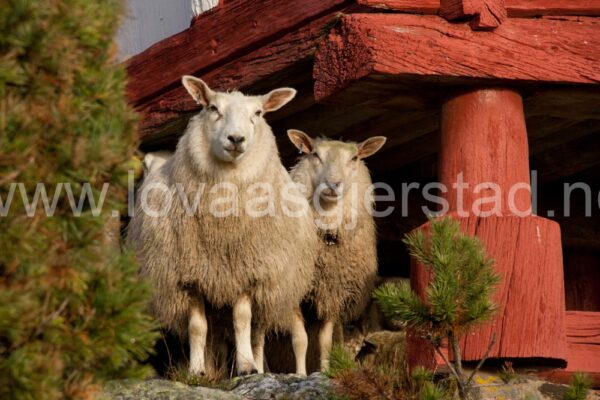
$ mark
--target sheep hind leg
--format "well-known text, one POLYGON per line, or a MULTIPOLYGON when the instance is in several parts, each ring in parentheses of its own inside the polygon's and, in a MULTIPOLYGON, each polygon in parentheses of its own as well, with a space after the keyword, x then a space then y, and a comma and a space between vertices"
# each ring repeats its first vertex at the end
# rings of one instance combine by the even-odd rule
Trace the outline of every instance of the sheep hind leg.
POLYGON ((245 295, 237 300, 233 308, 233 320, 236 348, 236 366, 238 375, 246 375, 253 374, 258 372, 255 363, 252 349, 251 322, 252 316, 250 296, 245 295))
POLYGON ((333 335, 334 321, 327 320, 322 322, 319 332, 319 339, 320 361, 321 371, 324 372, 329 368, 329 362, 330 354, 332 346, 333 335))
POLYGON ((263 328, 255 328, 253 348, 254 348, 253 353, 257 371, 260 375, 264 373, 264 357, 265 331, 263 328))
POLYGON ((190 351, 190 359, 189 372, 193 375, 204 375, 206 371, 205 360, 205 353, 207 333, 208 328, 203 299, 199 299, 192 307, 190 313, 190 318, 188 328, 190 351))
POLYGON ((308 338, 300 309, 299 308, 294 311, 292 330, 291 334, 292 338, 292 343, 296 364, 296 374, 302 375, 306 375, 306 357, 308 346, 308 338))

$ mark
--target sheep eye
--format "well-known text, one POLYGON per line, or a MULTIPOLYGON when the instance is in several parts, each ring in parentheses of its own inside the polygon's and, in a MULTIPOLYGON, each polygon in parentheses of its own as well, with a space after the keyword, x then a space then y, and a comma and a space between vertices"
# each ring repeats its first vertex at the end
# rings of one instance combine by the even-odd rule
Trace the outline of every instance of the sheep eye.
POLYGON ((356 155, 352 157, 351 160, 352 161, 357 161, 358 159, 358 155, 356 155))
POLYGON ((211 104, 208 108, 208 111, 213 112, 219 113, 219 112, 216 106, 212 105, 211 104))
POLYGON ((258 110, 255 112, 255 116, 256 116, 260 117, 262 114, 262 110, 258 110))

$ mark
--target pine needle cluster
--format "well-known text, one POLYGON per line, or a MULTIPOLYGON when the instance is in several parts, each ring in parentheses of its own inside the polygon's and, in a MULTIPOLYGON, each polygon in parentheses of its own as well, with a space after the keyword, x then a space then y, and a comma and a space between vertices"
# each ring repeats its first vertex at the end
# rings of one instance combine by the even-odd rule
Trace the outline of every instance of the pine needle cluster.
POLYGON ((89 398, 105 379, 143 375, 146 370, 140 365, 157 337, 154 323, 147 311, 148 288, 139 282, 134 257, 120 251, 118 240, 118 218, 111 217, 113 210, 122 211, 126 201, 126 165, 135 150, 136 117, 124 99, 125 71, 115 62, 113 41, 122 10, 120 0, 6 0, 0 3, 0 199, 6 210, 0 218, 0 399, 44 399, 89 398), (88 203, 75 213, 64 188, 56 199, 56 209, 51 216, 46 214, 41 199, 33 210, 21 200, 23 194, 15 183, 19 182, 31 201, 39 183, 43 183, 51 201, 60 184, 69 183, 76 201, 87 184, 98 200, 105 183, 109 184, 102 211, 96 214, 88 203), (6 205, 12 189, 12 204, 6 205))
POLYGON ((458 341, 460 337, 474 327, 489 319, 494 313, 496 306, 492 299, 492 294, 501 277, 493 270, 494 261, 488 257, 482 244, 477 238, 466 235, 461 231, 459 223, 450 218, 430 219, 429 231, 417 230, 408 234, 404 240, 412 257, 431 271, 431 277, 424 300, 410 289, 408 282, 398 285, 389 284, 378 288, 374 295, 383 312, 388 318, 406 323, 410 327, 429 339, 438 351, 443 339, 448 340, 454 354, 454 371, 457 375, 459 389, 466 390, 471 378, 463 377, 458 341))
POLYGON ((562 397, 563 400, 586 400, 592 386, 592 380, 590 376, 584 373, 575 373, 573 376, 569 386, 565 392, 562 397))

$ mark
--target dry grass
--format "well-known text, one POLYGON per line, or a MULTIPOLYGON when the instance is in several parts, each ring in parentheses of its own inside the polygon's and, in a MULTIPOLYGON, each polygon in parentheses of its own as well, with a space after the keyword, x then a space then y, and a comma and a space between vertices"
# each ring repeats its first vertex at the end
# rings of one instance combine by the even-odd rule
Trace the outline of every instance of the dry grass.
POLYGON ((421 368, 417 368, 410 373, 404 357, 398 357, 397 350, 390 348, 390 356, 380 355, 375 363, 371 359, 364 362, 358 362, 341 347, 337 347, 332 350, 330 363, 331 367, 327 374, 332 378, 334 388, 333 393, 336 398, 348 400, 361 400, 365 399, 382 400, 441 400, 447 397, 444 392, 434 381, 434 377, 432 373, 421 368))

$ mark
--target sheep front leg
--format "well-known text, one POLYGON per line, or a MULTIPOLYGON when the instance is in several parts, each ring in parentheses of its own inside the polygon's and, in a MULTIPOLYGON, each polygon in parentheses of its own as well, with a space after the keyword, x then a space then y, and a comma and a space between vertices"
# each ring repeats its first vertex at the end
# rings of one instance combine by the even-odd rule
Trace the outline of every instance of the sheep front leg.
POLYGON ((205 366, 205 352, 207 332, 207 323, 203 298, 198 300, 192 307, 190 313, 190 318, 188 328, 190 351, 190 358, 189 373, 195 375, 204 375, 206 371, 205 366))
POLYGON ((296 373, 302 375, 306 375, 306 357, 308 345, 308 338, 300 309, 298 307, 294 312, 291 336, 292 336, 292 342, 294 354, 296 362, 296 373))
POLYGON ((256 365, 257 371, 260 375, 264 373, 264 352, 265 336, 266 334, 264 329, 260 327, 256 327, 254 335, 254 360, 256 365))
POLYGON ((257 373, 257 369, 254 360, 251 342, 251 317, 252 319, 251 302, 249 296, 244 295, 236 302, 233 308, 233 321, 236 346, 236 362, 238 375, 245 375, 257 373))
POLYGON ((320 359, 321 371, 324 372, 329 368, 329 359, 332 345, 334 322, 329 320, 327 320, 322 322, 319 333, 319 339, 320 359))

